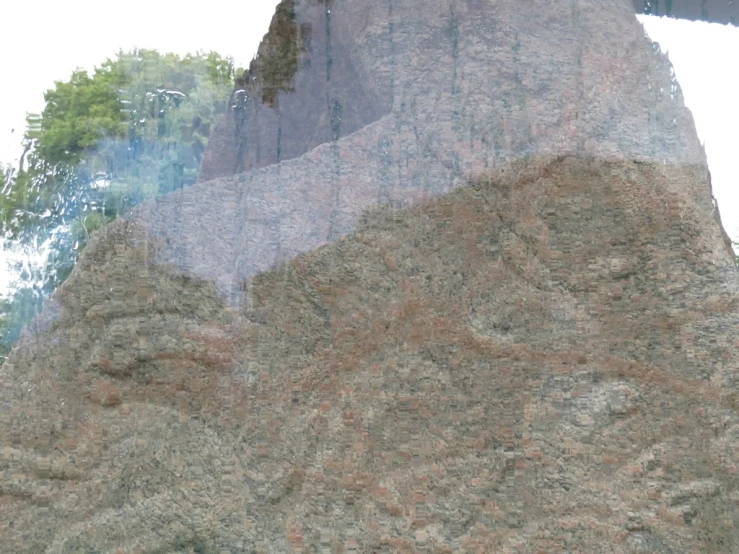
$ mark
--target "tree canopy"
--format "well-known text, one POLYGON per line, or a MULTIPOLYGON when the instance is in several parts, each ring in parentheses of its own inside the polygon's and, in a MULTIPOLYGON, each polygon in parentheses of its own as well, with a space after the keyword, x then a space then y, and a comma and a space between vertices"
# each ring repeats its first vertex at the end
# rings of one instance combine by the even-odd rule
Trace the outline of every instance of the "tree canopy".
POLYGON ((233 87, 234 71, 232 60, 213 52, 184 55, 137 49, 128 52, 120 51, 114 59, 107 59, 90 73, 82 69, 75 70, 67 81, 55 81, 55 86, 44 94, 45 106, 41 114, 29 114, 23 142, 24 148, 18 167, 0 167, 0 221, 6 249, 45 248, 51 253, 42 267, 17 267, 19 278, 12 296, 2 299, 0 306, 0 330, 3 334, 1 350, 8 351, 17 340, 21 326, 30 320, 45 298, 67 278, 90 234, 142 200, 193 184, 197 179, 200 161, 217 118, 224 110, 233 87))

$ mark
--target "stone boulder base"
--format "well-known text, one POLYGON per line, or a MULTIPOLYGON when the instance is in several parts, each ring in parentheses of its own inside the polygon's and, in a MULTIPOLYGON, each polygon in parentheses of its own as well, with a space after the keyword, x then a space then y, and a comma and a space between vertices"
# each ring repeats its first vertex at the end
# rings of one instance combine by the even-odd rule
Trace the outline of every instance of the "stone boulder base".
POLYGON ((214 285, 150 263, 155 245, 136 222, 115 222, 92 240, 79 265, 0 373, 0 543, 7 552, 732 552, 739 550, 738 408, 739 283, 711 212, 669 193, 676 178, 686 187, 706 186, 705 166, 670 166, 566 157, 526 160, 402 212, 382 207, 366 213, 357 232, 244 282, 246 307, 235 311, 217 293, 214 285))

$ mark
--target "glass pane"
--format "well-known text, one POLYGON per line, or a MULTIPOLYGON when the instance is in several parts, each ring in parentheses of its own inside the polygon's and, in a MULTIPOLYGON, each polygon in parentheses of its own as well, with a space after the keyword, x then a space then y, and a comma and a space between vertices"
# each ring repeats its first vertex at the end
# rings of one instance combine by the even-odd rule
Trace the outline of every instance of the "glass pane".
POLYGON ((469 552, 738 552, 739 320, 736 69, 739 35, 733 1, 277 0, 244 6, 217 0, 196 9, 134 0, 109 11, 83 0, 65 0, 40 6, 13 2, 4 7, 0 50, 7 78, 0 110, 2 253, 0 279, 0 553, 469 552))

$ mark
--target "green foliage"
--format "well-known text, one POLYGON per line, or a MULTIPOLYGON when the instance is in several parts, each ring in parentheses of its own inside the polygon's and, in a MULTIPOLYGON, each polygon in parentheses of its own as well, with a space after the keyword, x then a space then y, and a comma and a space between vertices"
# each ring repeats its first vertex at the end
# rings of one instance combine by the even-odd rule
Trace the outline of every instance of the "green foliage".
POLYGON ((3 336, 0 342, 0 364, 3 362, 19 339, 21 330, 25 324, 27 324, 41 308, 43 297, 35 292, 31 286, 17 290, 11 297, 0 299, 0 328, 3 329, 3 336))
POLYGON ((7 249, 47 247, 51 253, 42 267, 23 271, 14 293, 0 304, 1 349, 9 350, 18 338, 21 326, 29 321, 43 302, 69 275, 81 251, 94 232, 143 200, 192 184, 197 180, 200 162, 216 120, 224 111, 234 83, 233 62, 213 52, 190 54, 183 57, 150 50, 135 50, 131 52, 120 51, 114 59, 108 59, 91 73, 81 70, 74 71, 68 81, 57 81, 54 88, 45 93, 45 106, 42 113, 28 115, 20 167, 1 167, 0 224, 7 249))
POLYGON ((85 70, 75 71, 68 82, 56 82, 56 88, 48 91, 44 95, 46 106, 41 117, 41 128, 36 127, 36 116, 29 116, 29 129, 26 134, 26 138, 35 140, 35 153, 40 164, 77 164, 87 151, 93 150, 102 136, 122 136, 127 118, 117 92, 118 88, 124 84, 123 76, 119 70, 111 64, 95 71, 94 77, 90 77, 85 70))

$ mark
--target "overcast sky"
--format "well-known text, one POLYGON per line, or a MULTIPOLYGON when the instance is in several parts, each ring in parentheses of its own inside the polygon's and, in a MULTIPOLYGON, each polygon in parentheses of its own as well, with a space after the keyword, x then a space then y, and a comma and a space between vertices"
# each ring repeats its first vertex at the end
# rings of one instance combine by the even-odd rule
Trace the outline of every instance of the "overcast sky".
POLYGON ((661 49, 667 53, 674 67, 676 76, 684 95, 686 104, 693 114, 699 137, 704 142, 712 179, 713 193, 717 200, 724 227, 732 239, 739 241, 739 100, 739 67, 736 63, 739 53, 739 29, 728 25, 644 16, 638 16, 652 40, 660 44, 661 49))
POLYGON ((91 71, 107 58, 113 58, 120 49, 145 48, 180 54, 193 53, 199 49, 233 57, 237 66, 247 66, 268 28, 278 0, 251 0, 244 2, 213 0, 192 5, 180 1, 162 0, 127 0, 123 2, 106 2, 87 0, 4 0, 0 12, 3 27, 0 33, 0 66, 4 83, 0 105, 0 162, 14 162, 20 155, 18 136, 24 133, 26 113, 40 112, 44 106, 43 93, 54 86, 54 80, 67 80, 77 67, 91 71))
MULTIPOLYGON (((21 2, 5 0, 2 10, 3 29, 0 33, 0 66, 4 83, 0 105, 0 163, 15 163, 20 155, 20 138, 24 131, 26 113, 40 112, 44 107, 43 92, 54 86, 54 80, 67 80, 76 68, 92 69, 122 49, 147 48, 184 55, 199 49, 233 57, 237 66, 247 66, 269 25, 277 0, 250 0, 248 4, 222 0, 210 0, 193 10, 180 1, 160 0, 128 0, 119 4, 88 0, 28 0, 21 2), (111 7, 119 10, 110 14, 111 7)), ((739 89, 739 69, 735 62, 739 54, 739 29, 715 24, 639 16, 651 38, 668 51, 688 106, 693 113, 700 138, 705 142, 714 190, 726 229, 732 239, 739 240, 739 157, 739 105, 736 94, 739 89)), ((0 292, 6 290, 8 274, 4 272, 5 260, 0 256, 0 292)))

